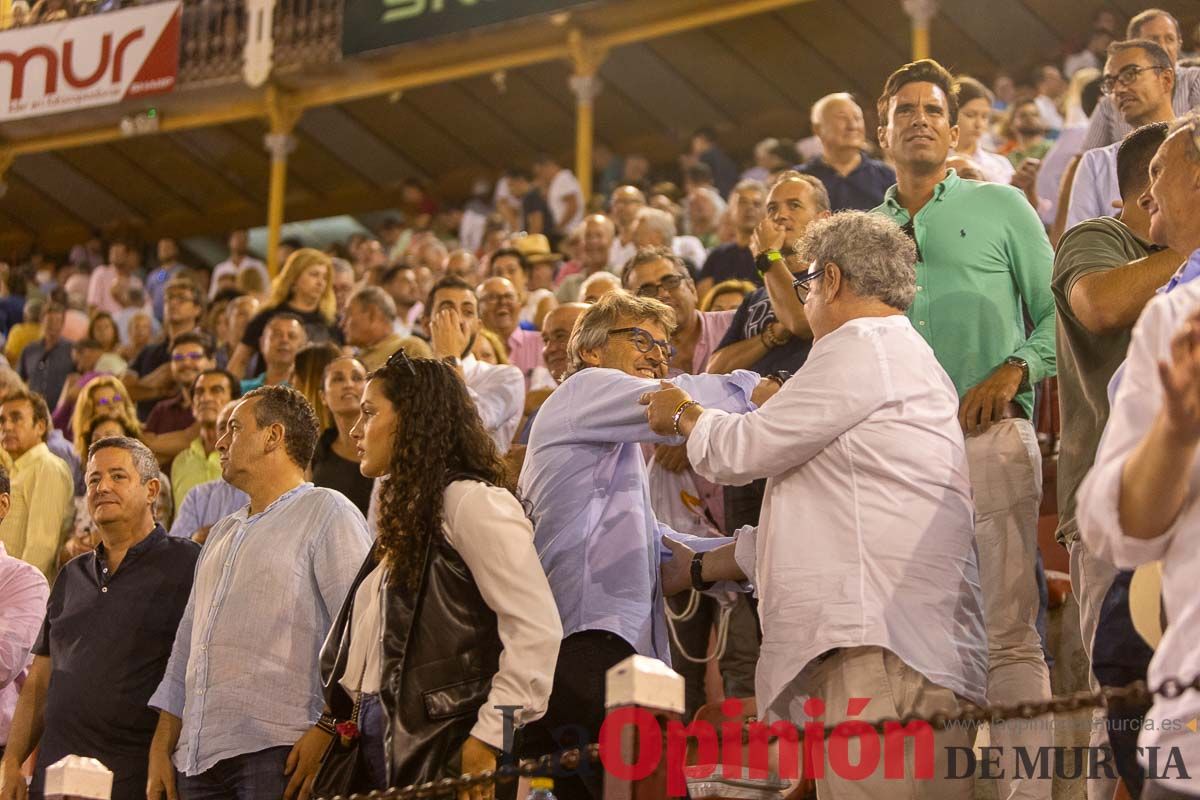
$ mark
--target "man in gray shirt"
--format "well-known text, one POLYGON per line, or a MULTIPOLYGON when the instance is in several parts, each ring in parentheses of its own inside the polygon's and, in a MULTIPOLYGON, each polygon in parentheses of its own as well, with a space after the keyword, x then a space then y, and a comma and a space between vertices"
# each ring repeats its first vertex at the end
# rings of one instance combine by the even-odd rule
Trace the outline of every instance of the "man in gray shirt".
MULTIPOLYGON (((1182 67, 1177 64, 1182 41, 1181 28, 1177 19, 1167 11, 1152 8, 1139 13, 1131 19, 1127 26, 1126 39, 1148 39, 1157 43, 1166 51, 1175 70, 1175 86, 1171 105, 1176 116, 1182 116, 1195 107, 1200 105, 1200 67, 1182 67)), ((1083 152, 1117 142, 1134 129, 1124 120, 1111 95, 1101 98, 1090 119, 1088 130, 1082 148, 1083 152)))

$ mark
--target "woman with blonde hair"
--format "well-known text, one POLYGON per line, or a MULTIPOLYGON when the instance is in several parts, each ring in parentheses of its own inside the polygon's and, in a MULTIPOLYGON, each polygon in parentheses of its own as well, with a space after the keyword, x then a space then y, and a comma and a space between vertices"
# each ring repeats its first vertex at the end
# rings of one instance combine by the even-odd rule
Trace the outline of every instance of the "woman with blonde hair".
POLYGON ((756 289, 755 285, 749 281, 730 279, 717 284, 706 293, 699 306, 699 310, 704 312, 736 310, 741 304, 745 297, 756 289))
POLYGON ((98 375, 86 383, 78 396, 67 432, 73 436, 73 442, 76 452, 85 464, 87 459, 88 437, 96 420, 100 418, 117 419, 123 423, 133 436, 139 436, 141 431, 134 404, 121 380, 111 375, 98 375))
POLYGON ((497 334, 485 328, 481 328, 477 335, 473 346, 472 353, 477 360, 494 365, 506 365, 510 363, 505 345, 497 334))
POLYGON ((295 315, 303 322, 310 344, 340 341, 335 327, 336 303, 332 278, 332 260, 327 254, 313 248, 301 248, 291 254, 272 284, 270 295, 263 308, 247 325, 241 341, 229 361, 228 369, 240 379, 255 375, 262 371, 256 362, 260 360, 259 343, 266 325, 275 315, 287 312, 295 315))

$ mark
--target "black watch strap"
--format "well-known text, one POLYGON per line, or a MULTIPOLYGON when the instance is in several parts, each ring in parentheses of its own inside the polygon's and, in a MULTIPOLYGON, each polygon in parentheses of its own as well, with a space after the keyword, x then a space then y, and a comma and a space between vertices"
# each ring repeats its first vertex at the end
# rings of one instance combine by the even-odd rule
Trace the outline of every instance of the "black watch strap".
POLYGON ((704 553, 695 553, 690 564, 691 586, 697 591, 705 591, 711 588, 715 582, 704 582, 702 579, 702 565, 704 553))

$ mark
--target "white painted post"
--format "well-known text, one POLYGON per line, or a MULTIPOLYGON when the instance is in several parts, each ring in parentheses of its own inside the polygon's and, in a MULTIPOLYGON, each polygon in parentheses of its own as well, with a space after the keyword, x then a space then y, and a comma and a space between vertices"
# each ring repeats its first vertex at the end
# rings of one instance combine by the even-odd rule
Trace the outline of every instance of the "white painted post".
POLYGON ((69 755, 47 768, 45 783, 44 794, 47 799, 56 798, 60 800, 110 800, 112 791, 113 773, 98 760, 93 758, 69 755))

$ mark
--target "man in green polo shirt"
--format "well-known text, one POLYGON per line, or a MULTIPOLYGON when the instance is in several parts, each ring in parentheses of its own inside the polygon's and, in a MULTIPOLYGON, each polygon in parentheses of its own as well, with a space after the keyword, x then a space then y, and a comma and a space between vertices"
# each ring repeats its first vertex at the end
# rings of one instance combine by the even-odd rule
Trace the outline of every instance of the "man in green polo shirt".
MULTIPOLYGON (((1049 676, 1035 625, 1039 602, 1035 573, 1038 511, 1042 493, 1041 459, 1032 419, 1033 384, 1055 373, 1055 307, 1050 285, 1053 253, 1040 220, 1023 195, 1013 187, 961 179, 944 164, 957 139, 957 106, 951 75, 935 61, 925 60, 903 66, 889 77, 878 103, 880 144, 896 164, 897 181, 875 212, 889 216, 913 238, 918 250, 916 298, 906 313, 957 387, 976 512, 976 535, 989 650, 988 702, 1006 704, 1050 698, 1049 676), (1026 313, 1035 327, 1026 335, 1026 313)), ((1018 746, 1031 753, 1054 744, 1048 718, 1045 725, 1011 729, 992 725, 992 745, 1003 747, 1007 759, 1018 746)), ((1009 798, 1050 798, 1051 782, 1009 774, 998 780, 998 796, 1009 798)))

